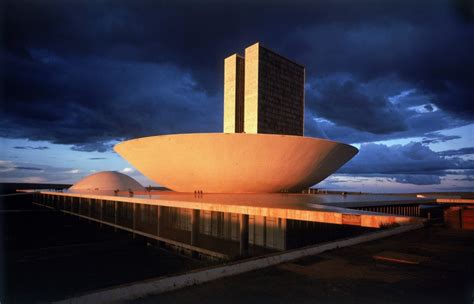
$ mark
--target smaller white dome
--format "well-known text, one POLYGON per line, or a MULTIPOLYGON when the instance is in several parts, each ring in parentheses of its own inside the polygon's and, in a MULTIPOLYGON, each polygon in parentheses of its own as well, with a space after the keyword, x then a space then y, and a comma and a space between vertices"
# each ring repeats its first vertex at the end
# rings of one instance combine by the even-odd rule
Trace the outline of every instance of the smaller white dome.
POLYGON ((127 175, 114 171, 104 171, 95 173, 83 178, 77 182, 68 190, 76 192, 89 191, 113 191, 117 190, 122 191, 145 191, 144 187, 134 179, 127 175))

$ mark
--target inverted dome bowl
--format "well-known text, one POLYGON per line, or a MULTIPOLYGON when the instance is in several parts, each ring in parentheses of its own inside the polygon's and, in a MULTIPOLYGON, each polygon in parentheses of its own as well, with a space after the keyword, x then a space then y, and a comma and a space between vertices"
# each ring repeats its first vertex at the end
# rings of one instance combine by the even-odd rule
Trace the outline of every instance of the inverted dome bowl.
POLYGON ((311 186, 323 180, 358 153, 355 147, 345 144, 323 139, 298 136, 236 133, 195 133, 146 137, 125 141, 116 145, 114 150, 147 177, 161 185, 179 192, 192 192, 199 190, 208 193, 263 193, 289 191, 298 191, 311 186))

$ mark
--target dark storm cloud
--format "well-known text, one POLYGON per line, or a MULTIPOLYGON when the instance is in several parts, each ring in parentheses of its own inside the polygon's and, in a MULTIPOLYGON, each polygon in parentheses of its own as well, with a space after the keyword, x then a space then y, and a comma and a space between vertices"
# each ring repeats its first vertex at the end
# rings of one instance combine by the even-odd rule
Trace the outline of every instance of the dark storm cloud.
POLYGON ((348 174, 359 178, 368 177, 381 177, 398 183, 418 185, 437 185, 441 184, 442 178, 448 175, 455 175, 464 177, 452 180, 468 181, 474 169, 474 160, 470 159, 463 159, 456 156, 460 156, 474 153, 474 148, 464 148, 457 150, 453 150, 436 152, 421 143, 412 142, 405 145, 397 145, 389 146, 382 144, 365 144, 361 146, 359 154, 339 170, 338 173, 343 175, 348 174))
POLYGON ((12 148, 17 149, 21 149, 25 150, 23 149, 39 150, 45 150, 49 149, 48 147, 44 146, 15 146, 12 148))
POLYGON ((308 135, 325 134, 334 139, 358 142, 413 136, 419 136, 445 128, 464 125, 473 119, 474 61, 472 56, 474 35, 471 6, 447 1, 390 2, 364 1, 356 4, 349 1, 327 1, 293 3, 288 1, 224 2, 95 1, 91 2, 37 1, 8 1, 4 4, 4 41, 1 54, 4 65, 6 101, 0 114, 0 136, 38 140, 74 145, 74 149, 82 151, 104 151, 111 148, 110 141, 139 136, 180 132, 221 131, 223 58, 257 41, 305 65, 308 83, 306 128, 308 135), (416 90, 415 94, 398 99, 393 97, 410 90, 416 90), (311 118, 325 118, 317 127, 311 118), (425 109, 420 115, 413 106, 425 109))
MULTIPOLYGON (((307 97, 312 100, 312 106, 308 104, 305 123, 305 134, 313 136, 321 136, 345 142, 360 143, 412 137, 423 137, 422 141, 426 144, 443 142, 461 138, 457 135, 444 135, 438 131, 466 125, 472 122, 438 109, 431 111, 422 110, 427 97, 422 94, 412 93, 408 96, 400 97, 387 96, 388 102, 382 102, 371 108, 361 108, 360 104, 370 105, 374 98, 369 96, 365 99, 360 94, 361 100, 357 107, 351 108, 351 104, 346 102, 337 103, 344 107, 339 112, 337 105, 328 110, 323 108, 329 106, 320 93, 313 94, 310 87, 307 97), (335 117, 314 119, 317 106, 321 108, 323 113, 329 113, 335 117), (380 132, 385 128, 386 132, 380 132)), ((320 81, 319 87, 325 87, 325 81, 320 81)), ((369 90, 363 94, 371 94, 369 90)), ((353 100, 352 96, 347 100, 353 100)), ((326 99, 332 100, 332 97, 326 99)))
POLYGON ((52 182, 56 183, 67 182, 74 182, 81 178, 85 174, 77 170, 73 170, 69 168, 54 167, 45 165, 16 162, 0 160, 0 180, 7 182, 31 182, 35 183, 52 182))
POLYGON ((437 185, 441 184, 441 177, 437 175, 396 175, 393 177, 395 182, 406 184, 423 185, 437 185))
POLYGON ((18 170, 35 171, 43 171, 43 169, 35 167, 17 166, 8 166, 0 165, 0 171, 3 172, 11 170, 18 170))
POLYGON ((399 110, 383 96, 368 96, 361 92, 356 83, 352 81, 347 81, 340 84, 334 82, 327 84, 318 90, 318 97, 313 98, 313 104, 315 113, 338 124, 347 126, 357 130, 370 132, 376 134, 382 134, 405 131, 407 127, 405 123, 404 118, 399 110))
POLYGON ((445 135, 438 133, 427 133, 425 138, 423 138, 421 142, 424 144, 428 144, 444 142, 456 139, 460 139, 461 137, 462 136, 452 135, 445 135))
POLYGON ((450 150, 442 151, 438 152, 439 155, 444 156, 460 156, 474 154, 474 147, 465 147, 467 148, 463 148, 455 150, 450 150))
POLYGON ((24 137, 37 140, 48 140, 54 143, 74 145, 73 149, 79 151, 95 151, 104 152, 112 147, 108 140, 167 133, 202 131, 211 131, 213 120, 205 109, 217 107, 215 98, 196 88, 194 81, 188 73, 165 64, 115 62, 92 59, 78 59, 73 63, 65 63, 61 58, 54 63, 40 61, 19 60, 7 64, 17 64, 11 68, 15 72, 7 82, 12 82, 26 74, 32 83, 43 83, 26 91, 20 89, 16 92, 11 92, 10 97, 15 98, 16 103, 6 103, 3 114, 7 116, 0 124, 0 131, 3 136, 16 137, 24 137), (43 75, 48 73, 51 65, 57 74, 43 81, 43 75), (54 92, 63 92, 60 97, 54 92), (51 92, 44 92, 45 88, 51 92))
POLYGON ((442 155, 419 143, 414 142, 404 145, 399 145, 389 146, 381 144, 362 144, 359 154, 355 156, 353 160, 349 162, 338 171, 339 173, 362 174, 431 174, 445 175, 447 170, 457 170, 462 172, 474 169, 474 160, 465 160, 458 158, 446 158, 442 155))
POLYGON ((37 171, 41 171, 44 169, 33 167, 27 167, 21 166, 17 166, 13 168, 17 170, 22 170, 37 171))

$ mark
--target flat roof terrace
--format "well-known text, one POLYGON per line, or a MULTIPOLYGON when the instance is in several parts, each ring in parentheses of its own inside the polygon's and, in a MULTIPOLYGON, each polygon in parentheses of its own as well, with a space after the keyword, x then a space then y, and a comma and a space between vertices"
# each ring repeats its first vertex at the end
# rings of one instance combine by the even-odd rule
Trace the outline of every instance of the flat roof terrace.
POLYGON ((408 212, 404 215, 390 213, 393 209, 387 209, 387 213, 375 212, 363 210, 349 209, 370 206, 402 206, 411 205, 417 209, 419 204, 433 202, 433 199, 422 199, 408 196, 380 195, 365 194, 359 195, 309 194, 281 194, 277 193, 271 194, 204 194, 198 195, 191 193, 179 193, 168 191, 154 191, 144 194, 137 193, 130 197, 128 193, 119 193, 115 195, 108 193, 80 193, 47 191, 41 190, 40 193, 50 195, 64 197, 76 197, 80 198, 122 202, 199 210, 213 211, 240 214, 262 216, 323 223, 378 228, 388 225, 417 223, 424 220, 408 212))

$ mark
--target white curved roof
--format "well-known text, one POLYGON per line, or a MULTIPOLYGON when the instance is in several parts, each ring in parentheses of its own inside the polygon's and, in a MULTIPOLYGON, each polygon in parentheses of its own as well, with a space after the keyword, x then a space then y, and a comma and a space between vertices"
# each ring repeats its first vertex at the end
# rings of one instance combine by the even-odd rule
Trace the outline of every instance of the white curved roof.
POLYGON ((114 171, 104 171, 95 173, 88 176, 75 183, 69 190, 76 191, 112 191, 116 190, 123 191, 128 191, 129 189, 135 191, 145 191, 144 187, 140 184, 134 179, 127 175, 114 171))
POLYGON ((261 193, 297 191, 307 188, 323 180, 338 169, 359 152, 356 148, 349 145, 328 140, 299 136, 267 134, 233 133, 196 133, 192 134, 183 134, 152 136, 125 141, 115 145, 114 150, 143 174, 161 185, 178 192, 186 192, 203 191, 209 193, 261 193))

